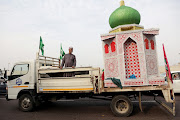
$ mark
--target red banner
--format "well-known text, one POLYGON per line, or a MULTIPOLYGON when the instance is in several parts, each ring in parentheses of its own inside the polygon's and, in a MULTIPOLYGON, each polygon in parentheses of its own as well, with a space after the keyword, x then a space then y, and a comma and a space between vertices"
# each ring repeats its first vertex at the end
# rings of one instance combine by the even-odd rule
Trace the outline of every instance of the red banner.
POLYGON ((163 43, 163 48, 164 56, 165 64, 166 76, 169 75, 169 78, 173 84, 173 81, 171 75, 169 64, 167 58, 164 46, 164 45, 163 43))

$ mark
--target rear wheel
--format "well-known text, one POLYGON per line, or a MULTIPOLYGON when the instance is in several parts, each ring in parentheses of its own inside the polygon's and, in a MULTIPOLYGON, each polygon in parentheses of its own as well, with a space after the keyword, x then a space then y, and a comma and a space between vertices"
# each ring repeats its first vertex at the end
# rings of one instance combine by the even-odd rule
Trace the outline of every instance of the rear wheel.
POLYGON ((28 94, 26 94, 22 95, 19 99, 19 108, 21 111, 28 112, 33 110, 34 108, 34 102, 32 97, 28 94))
POLYGON ((132 113, 133 109, 133 105, 129 98, 125 96, 121 95, 120 95, 113 97, 113 98, 110 106, 113 113, 117 116, 128 116, 132 113))

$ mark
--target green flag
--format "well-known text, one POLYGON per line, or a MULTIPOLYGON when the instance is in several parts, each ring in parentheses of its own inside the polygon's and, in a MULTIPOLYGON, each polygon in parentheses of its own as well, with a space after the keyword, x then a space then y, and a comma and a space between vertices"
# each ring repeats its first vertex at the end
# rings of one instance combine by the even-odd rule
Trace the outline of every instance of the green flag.
POLYGON ((44 55, 44 46, 41 36, 40 37, 40 41, 39 48, 41 51, 42 55, 44 55))
POLYGON ((65 53, 62 48, 62 44, 61 43, 60 54, 60 60, 62 60, 62 59, 65 54, 65 53))

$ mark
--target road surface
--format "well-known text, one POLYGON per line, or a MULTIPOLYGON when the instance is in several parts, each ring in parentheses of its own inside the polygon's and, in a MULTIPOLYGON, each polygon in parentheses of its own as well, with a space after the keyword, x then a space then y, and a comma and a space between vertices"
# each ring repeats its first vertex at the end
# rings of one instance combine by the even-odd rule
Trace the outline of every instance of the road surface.
POLYGON ((136 101, 133 102, 134 109, 133 112, 130 117, 115 117, 111 111, 110 107, 110 101, 89 99, 69 100, 63 100, 56 102, 55 102, 48 104, 44 104, 39 107, 33 112, 23 112, 19 111, 18 106, 18 100, 16 100, 6 101, 3 95, 0 95, 0 120, 118 120, 122 119, 131 120, 180 120, 180 94, 176 96, 176 116, 174 117, 161 106, 157 103, 153 101, 153 97, 150 97, 146 96, 142 98, 146 101, 142 103, 143 108, 143 112, 141 112, 138 106, 138 102, 136 101))

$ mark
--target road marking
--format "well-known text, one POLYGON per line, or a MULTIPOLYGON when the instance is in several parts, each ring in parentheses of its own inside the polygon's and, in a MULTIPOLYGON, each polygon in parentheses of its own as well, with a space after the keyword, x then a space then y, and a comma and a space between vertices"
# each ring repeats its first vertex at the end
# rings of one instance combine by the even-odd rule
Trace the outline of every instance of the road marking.
POLYGON ((59 101, 75 101, 73 100, 56 100, 59 101))
MULTIPOLYGON (((157 101, 142 101, 140 102, 145 102, 146 103, 147 102, 148 103, 152 102, 153 103, 157 101)), ((138 102, 140 101, 131 101, 134 102, 138 102)))

